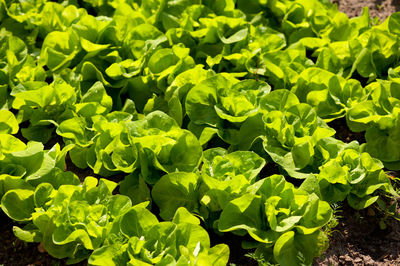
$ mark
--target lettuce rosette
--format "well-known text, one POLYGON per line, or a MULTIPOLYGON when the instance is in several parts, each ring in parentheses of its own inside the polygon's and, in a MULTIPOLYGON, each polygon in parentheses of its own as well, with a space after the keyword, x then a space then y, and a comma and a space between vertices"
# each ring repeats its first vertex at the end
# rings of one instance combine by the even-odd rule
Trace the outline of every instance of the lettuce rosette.
POLYGON ((296 85, 292 87, 292 92, 295 93, 301 102, 307 103, 314 107, 318 116, 322 118, 327 122, 339 118, 344 117, 349 109, 355 105, 366 100, 367 100, 369 90, 362 87, 359 81, 352 79, 346 80, 340 76, 323 69, 315 67, 310 67, 301 72, 298 78, 296 85))
POLYGON ((90 123, 78 116, 70 119, 61 124, 57 131, 62 136, 70 143, 75 144, 75 148, 71 152, 71 159, 80 168, 90 167, 97 173, 104 175, 112 175, 120 171, 130 173, 140 168, 141 173, 148 183, 153 184, 160 178, 160 172, 168 173, 178 171, 193 172, 198 166, 203 153, 199 142, 191 132, 180 128, 174 119, 160 111, 155 111, 142 118, 133 120, 134 116, 125 112, 112 112, 105 116, 93 116, 90 123), (191 150, 191 154, 187 154, 187 150, 191 150))
POLYGON ((68 258, 70 263, 75 263, 88 258, 92 250, 102 245, 112 228, 112 223, 118 220, 120 215, 128 211, 131 205, 130 199, 123 195, 111 195, 117 184, 103 179, 97 184, 98 180, 92 177, 87 177, 82 185, 62 185, 57 188, 48 183, 42 183, 33 190, 23 189, 10 190, 2 197, 2 208, 9 217, 22 221, 29 222, 23 228, 14 227, 15 234, 21 239, 28 242, 41 242, 45 250, 53 256, 59 258, 68 258))
POLYGON ((285 171, 292 177, 303 179, 315 171, 315 165, 318 159, 314 157, 316 148, 320 140, 334 135, 335 131, 327 126, 316 114, 315 110, 308 104, 301 103, 293 106, 284 111, 270 111, 262 117, 265 128, 265 135, 261 136, 264 148, 273 161, 277 163, 285 171))
POLYGON ((387 168, 395 170, 400 168, 400 155, 398 148, 400 144, 399 134, 400 126, 400 94, 398 93, 400 84, 395 78, 391 81, 379 80, 368 85, 366 89, 371 92, 368 100, 361 102, 350 109, 346 117, 349 128, 353 131, 357 132, 366 131, 365 136, 366 140, 365 151, 382 161, 387 168))
POLYGON ((65 184, 78 185, 79 181, 78 177, 73 173, 65 170, 66 166, 65 159, 67 153, 72 147, 67 145, 61 149, 59 144, 55 144, 51 149, 45 151, 43 144, 38 142, 29 142, 26 144, 11 135, 0 134, 2 139, 0 142, 0 198, 10 190, 17 189, 32 189, 45 182, 49 183, 55 187, 65 184), (31 164, 33 160, 36 164, 31 164))
POLYGON ((188 212, 185 208, 179 208, 174 215, 172 221, 159 222, 155 215, 146 209, 147 202, 133 206, 129 211, 122 215, 119 223, 112 228, 112 232, 123 236, 128 240, 123 242, 112 240, 106 242, 102 247, 95 250, 90 257, 88 261, 90 265, 112 265, 116 266, 129 265, 164 265, 168 264, 177 265, 227 265, 229 254, 229 248, 224 244, 219 244, 211 247, 209 237, 207 233, 200 225, 200 220, 196 217, 188 212), (133 225, 131 221, 135 221, 133 225))
POLYGON ((316 194, 309 194, 303 190, 294 188, 294 186, 286 181, 283 176, 274 175, 263 179, 248 187, 246 193, 239 197, 229 202, 222 211, 218 224, 219 231, 226 232, 231 232, 240 235, 249 234, 255 241, 252 246, 257 248, 256 252, 260 252, 264 257, 272 260, 282 265, 295 265, 303 263, 308 264, 312 262, 313 257, 317 256, 323 252, 327 247, 327 237, 320 229, 330 221, 333 212, 328 203, 320 200, 316 194))
POLYGON ((377 159, 372 157, 369 153, 363 152, 361 146, 356 142, 352 142, 348 144, 338 142, 337 140, 336 144, 332 143, 329 145, 321 145, 320 151, 328 149, 336 149, 337 153, 329 155, 330 159, 326 160, 319 168, 319 174, 311 176, 302 183, 301 188, 310 192, 314 192, 322 199, 332 204, 346 200, 353 209, 365 209, 379 199, 379 193, 396 196, 397 194, 392 186, 388 175, 384 172, 382 163, 377 159))
POLYGON ((240 81, 228 75, 218 74, 201 82, 191 89, 188 93, 185 104, 187 114, 190 120, 189 129, 196 132, 202 143, 205 143, 211 138, 213 134, 217 133, 220 138, 230 144, 234 144, 238 142, 237 136, 240 125, 247 119, 257 114, 261 99, 270 92, 270 86, 264 82, 252 80, 246 80, 240 81))
POLYGON ((221 211, 229 201, 245 193, 247 187, 256 182, 257 177, 266 162, 254 152, 246 151, 237 151, 229 153, 225 150, 221 148, 215 148, 204 151, 203 163, 201 169, 201 173, 188 173, 183 172, 171 173, 164 176, 155 184, 152 190, 152 196, 160 211, 160 216, 164 219, 170 219, 178 207, 182 206, 193 212, 201 214, 206 219, 207 223, 213 226, 214 220, 217 219, 221 211))
POLYGON ((265 160, 255 153, 248 151, 237 151, 229 153, 225 150, 221 148, 215 148, 205 150, 201 174, 201 178, 203 185, 200 189, 205 192, 201 199, 201 203, 211 212, 218 212, 222 210, 229 201, 244 193, 247 187, 256 182, 258 175, 265 165, 265 160))

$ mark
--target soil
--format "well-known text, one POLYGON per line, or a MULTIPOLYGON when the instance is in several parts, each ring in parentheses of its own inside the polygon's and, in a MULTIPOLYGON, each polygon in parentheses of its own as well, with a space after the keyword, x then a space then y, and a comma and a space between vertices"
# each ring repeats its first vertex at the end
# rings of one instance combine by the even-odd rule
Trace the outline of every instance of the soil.
POLYGON ((341 11, 345 13, 350 17, 360 16, 363 7, 368 7, 371 17, 378 17, 382 22, 391 14, 395 12, 400 11, 400 0, 361 0, 363 1, 357 0, 331 0, 331 2, 336 3, 341 11))
POLYGON ((348 143, 355 140, 359 142, 361 144, 366 142, 364 136, 364 132, 354 132, 350 131, 346 124, 346 118, 342 118, 334 120, 332 122, 328 123, 328 126, 336 130, 335 138, 340 140, 346 143, 348 143))
POLYGON ((314 261, 314 266, 317 265, 400 265, 400 222, 391 218, 385 221, 386 229, 381 229, 380 224, 383 219, 382 213, 373 207, 360 211, 355 211, 346 205, 341 210, 338 214, 339 218, 339 222, 338 226, 334 228, 330 235, 330 246, 324 255, 314 261))
MULTIPOLYGON (((383 214, 374 206, 362 211, 355 211, 345 204, 337 210, 338 225, 329 232, 330 248, 319 258, 315 259, 313 265, 400 265, 400 222, 392 218, 384 219, 383 214), (386 228, 381 230, 382 221, 385 221, 386 228)), ((17 239, 12 231, 13 222, 0 211, 0 265, 14 266, 25 265, 66 265, 65 260, 55 259, 43 251, 37 243, 25 243, 17 239)), ((364 5, 368 7, 371 17, 377 17, 382 21, 394 12, 400 11, 400 0, 362 0, 331 0, 338 5, 338 8, 350 17, 359 16, 364 5)), ((224 241, 227 237, 232 245, 230 265, 257 265, 255 261, 245 256, 247 252, 240 249, 239 239, 226 235, 224 241)), ((357 140, 364 143, 363 134, 356 134, 349 132, 343 121, 335 121, 330 126, 334 127, 337 132, 336 137, 346 142, 357 140)), ((68 170, 72 170, 81 178, 87 175, 93 175, 93 173, 73 167, 67 159, 68 170)), ((218 237, 211 235, 213 243, 224 242, 218 237)), ((391 175, 399 177, 400 172, 390 172, 391 175)), ((86 265, 84 262, 78 265, 86 265)))

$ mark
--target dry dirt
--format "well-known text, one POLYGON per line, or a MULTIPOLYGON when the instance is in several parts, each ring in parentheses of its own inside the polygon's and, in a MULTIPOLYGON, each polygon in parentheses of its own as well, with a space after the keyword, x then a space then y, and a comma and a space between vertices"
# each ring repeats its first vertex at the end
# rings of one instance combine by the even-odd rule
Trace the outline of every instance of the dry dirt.
POLYGON ((332 0, 331 2, 338 4, 339 10, 345 13, 350 17, 359 16, 363 7, 365 6, 369 8, 370 14, 372 18, 376 16, 382 21, 388 17, 391 14, 395 12, 400 11, 400 0, 332 0))

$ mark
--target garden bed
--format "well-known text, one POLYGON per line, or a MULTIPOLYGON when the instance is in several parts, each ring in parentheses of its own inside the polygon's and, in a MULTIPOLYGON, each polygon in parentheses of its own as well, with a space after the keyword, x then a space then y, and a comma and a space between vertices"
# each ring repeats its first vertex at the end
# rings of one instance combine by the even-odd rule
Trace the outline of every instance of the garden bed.
MULTIPOLYGON (((337 220, 337 226, 332 228, 324 227, 329 238, 329 248, 321 257, 314 259, 313 265, 400 265, 400 222, 390 217, 386 217, 384 212, 374 205, 357 212, 346 203, 340 203, 337 207, 334 214, 337 220)), ((65 265, 67 261, 55 259, 46 253, 41 244, 27 244, 16 238, 12 231, 12 226, 16 224, 2 213, 0 217, 0 226, 3 233, 0 236, 0 264, 9 265, 65 265)), ((340 10, 344 12, 351 17, 360 15, 362 7, 368 6, 371 16, 378 16, 382 21, 392 13, 400 10, 400 1, 396 0, 382 1, 375 1, 335 0, 340 10)), ((231 234, 219 235, 209 231, 212 246, 222 243, 229 244, 231 254, 229 262, 235 265, 257 265, 257 257, 252 249, 247 250, 241 249, 241 238, 231 234)), ((356 139, 360 144, 365 142, 364 132, 360 133, 355 133, 349 130, 345 118, 341 118, 327 124, 336 131, 336 138, 347 144, 356 139)), ((65 170, 74 172, 82 182, 86 176, 98 176, 89 168, 83 170, 75 166, 67 155, 65 170)), ((267 176, 280 173, 277 165, 269 165, 267 170, 263 169, 260 175, 267 176)), ((395 177, 400 177, 400 171, 388 171, 387 173, 395 177)), ((121 181, 123 176, 113 176, 113 181, 121 181)), ((221 140, 212 139, 212 141, 220 141, 214 146, 225 145, 221 140)), ((56 142, 63 144, 63 139, 59 137, 52 144, 56 142)), ((51 148, 50 142, 46 144, 46 149, 51 148)), ((76 265, 87 265, 86 261, 76 265)), ((389 205, 392 199, 385 199, 389 205)), ((393 181, 394 186, 398 189, 398 185, 393 181)), ((23 139, 22 135, 18 134, 19 138, 23 139)), ((259 78, 257 72, 254 77, 259 78)))

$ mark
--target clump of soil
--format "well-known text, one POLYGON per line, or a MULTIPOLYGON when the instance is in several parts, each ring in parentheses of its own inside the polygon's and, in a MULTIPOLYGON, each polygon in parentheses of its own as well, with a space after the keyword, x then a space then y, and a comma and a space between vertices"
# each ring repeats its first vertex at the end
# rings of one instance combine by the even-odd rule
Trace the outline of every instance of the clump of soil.
POLYGON ((365 0, 361 1, 357 0, 333 0, 330 2, 337 3, 339 10, 345 13, 350 17, 360 16, 363 7, 368 7, 371 17, 378 17, 382 22, 390 15, 395 12, 400 11, 400 0, 365 0))

